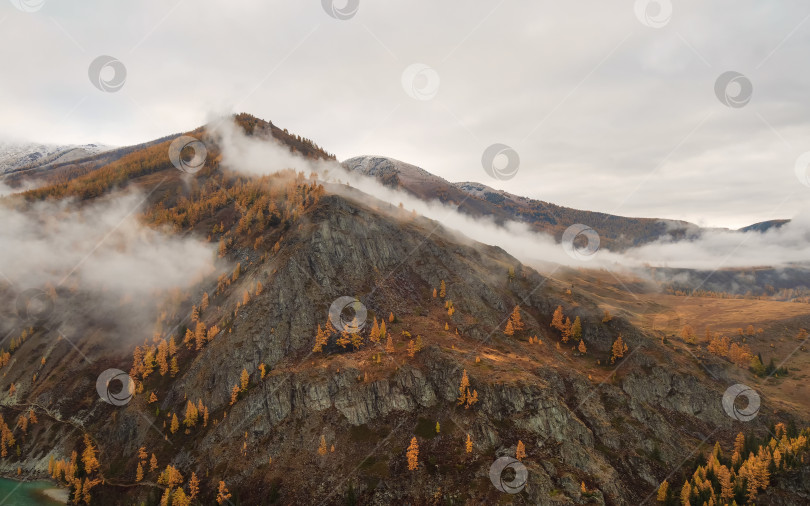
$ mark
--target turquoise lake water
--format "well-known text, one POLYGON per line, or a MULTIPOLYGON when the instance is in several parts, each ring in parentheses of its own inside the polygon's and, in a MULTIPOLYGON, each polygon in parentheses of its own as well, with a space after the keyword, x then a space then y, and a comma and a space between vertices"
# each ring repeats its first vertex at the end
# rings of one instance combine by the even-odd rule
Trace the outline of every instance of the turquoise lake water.
POLYGON ((0 478, 0 500, 4 505, 23 506, 56 506, 61 504, 50 499, 41 492, 46 489, 54 488, 54 484, 49 482, 41 481, 27 482, 21 483, 17 481, 0 478))

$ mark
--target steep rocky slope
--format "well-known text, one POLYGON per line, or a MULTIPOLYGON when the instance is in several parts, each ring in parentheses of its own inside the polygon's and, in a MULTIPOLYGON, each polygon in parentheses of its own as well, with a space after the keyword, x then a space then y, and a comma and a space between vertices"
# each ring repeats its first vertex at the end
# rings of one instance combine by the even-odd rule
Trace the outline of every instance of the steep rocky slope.
MULTIPOLYGON (((755 422, 740 422, 725 414, 722 393, 746 372, 733 366, 697 361, 684 350, 630 324, 630 313, 604 319, 603 310, 586 290, 547 277, 523 265, 500 248, 478 244, 436 223, 342 185, 323 185, 290 172, 254 183, 219 167, 217 146, 210 144, 208 165, 192 178, 177 178, 168 162, 142 163, 136 150, 120 159, 129 186, 167 185, 151 194, 144 220, 158 225, 175 224, 176 233, 207 236, 222 247, 219 273, 158 301, 162 310, 157 326, 145 321, 133 340, 131 323, 94 311, 94 296, 74 287, 58 288, 49 321, 22 322, 34 330, 15 346, 0 378, 2 414, 21 448, 0 459, 4 475, 47 476, 50 458, 70 460, 72 451, 85 452, 85 434, 98 448, 99 470, 78 477, 98 481, 92 489, 92 504, 158 504, 167 484, 158 474, 169 464, 182 473, 185 489, 192 473, 201 480, 199 502, 213 504, 221 481, 230 490, 232 504, 386 504, 399 503, 638 504, 651 502, 660 482, 682 483, 716 440, 729 452, 738 431, 766 437, 778 421, 800 426, 807 422, 774 399, 766 399, 755 422), (340 346, 340 333, 330 334, 321 351, 312 351, 318 329, 326 326, 332 302, 343 296, 356 297, 369 312, 359 343, 340 346), (528 483, 518 495, 499 493, 488 475, 495 458, 515 455, 519 441, 525 448, 528 483), (100 399, 95 386, 100 372, 113 367, 129 372, 139 388, 131 401, 117 407, 100 399), (549 325, 558 305, 570 319, 581 318, 585 354, 549 325), (171 339, 177 370, 159 371, 153 353, 171 339), (506 336, 504 326, 517 305, 526 328, 506 336), (457 402, 465 373, 478 401, 464 406, 457 402), (189 403, 203 407, 206 415, 185 426, 172 427, 187 416, 189 403), (409 471, 406 450, 414 436, 419 444, 418 469, 409 471), (372 340, 372 323, 385 321, 390 340, 372 340), (628 348, 623 357, 609 358, 619 335, 628 348), (39 420, 23 431, 18 420, 33 410, 39 420), (141 447, 158 463, 155 469, 138 455, 141 447), (218 329, 195 343, 195 329, 218 329), (71 340, 59 338, 66 322, 71 340), (422 343, 421 350, 408 350, 412 341, 422 343)), ((25 196, 34 199, 100 189, 90 173, 25 196)), ((768 493, 787 504, 807 496, 794 475, 776 475, 768 493)), ((121 300, 114 307, 139 313, 133 301, 121 300)), ((252 131, 273 131, 269 126, 248 122, 252 131)), ((12 328, 13 309, 3 311, 12 328)))

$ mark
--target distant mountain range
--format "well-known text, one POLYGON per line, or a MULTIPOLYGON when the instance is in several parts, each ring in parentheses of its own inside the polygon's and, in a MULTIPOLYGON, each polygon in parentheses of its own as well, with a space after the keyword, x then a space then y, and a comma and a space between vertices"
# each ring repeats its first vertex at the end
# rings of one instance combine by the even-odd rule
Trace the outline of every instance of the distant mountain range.
MULTIPOLYGON (((359 156, 343 161, 343 166, 349 170, 375 177, 385 185, 394 188, 400 188, 424 200, 438 200, 458 207, 460 211, 473 216, 492 216, 499 224, 509 220, 527 223, 537 231, 552 234, 559 242, 565 229, 574 224, 586 224, 599 233, 602 244, 612 250, 619 251, 667 237, 673 240, 695 239, 706 229, 690 222, 665 219, 625 217, 598 212, 574 209, 516 195, 476 182, 450 182, 419 167, 390 158, 378 156, 359 156)), ((775 220, 756 224, 740 229, 741 232, 756 231, 762 232, 774 226, 779 227, 790 220, 775 220)))
POLYGON ((97 144, 75 145, 56 145, 33 143, 0 142, 0 174, 5 174, 24 169, 40 168, 59 163, 70 162, 109 150, 111 147, 97 144))

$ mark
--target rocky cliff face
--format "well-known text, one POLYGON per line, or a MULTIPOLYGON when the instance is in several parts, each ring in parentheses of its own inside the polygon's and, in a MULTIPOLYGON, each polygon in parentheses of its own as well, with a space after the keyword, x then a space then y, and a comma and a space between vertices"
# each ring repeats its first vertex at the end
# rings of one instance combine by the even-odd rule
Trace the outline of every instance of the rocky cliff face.
MULTIPOLYGON (((327 195, 282 238, 278 252, 263 261, 248 249, 237 253, 246 271, 214 304, 229 308, 259 280, 265 288, 232 316, 219 335, 182 367, 176 377, 149 387, 160 391, 158 403, 148 404, 146 392, 121 408, 98 401, 93 382, 99 365, 77 364, 64 372, 67 403, 43 393, 33 400, 52 414, 35 429, 33 447, 25 461, 0 468, 9 475, 18 466, 44 473, 49 452, 68 457, 78 433, 93 432, 105 464, 105 484, 98 488, 100 500, 155 501, 160 487, 131 487, 139 446, 157 452, 161 468, 170 463, 185 473, 225 480, 242 504, 342 503, 351 496, 366 504, 416 503, 490 503, 506 498, 525 504, 639 504, 645 502, 668 473, 690 459, 704 439, 727 439, 742 428, 721 409, 724 380, 712 380, 697 368, 684 370, 662 345, 620 318, 603 324, 600 310, 586 293, 566 294, 563 286, 523 266, 500 249, 471 243, 434 223, 383 203, 357 199, 352 196, 327 195), (331 301, 345 295, 358 297, 377 321, 386 320, 396 348, 391 354, 368 342, 359 352, 337 346, 332 338, 322 353, 311 353, 316 327, 325 325, 331 301), (528 482, 520 494, 506 497, 493 486, 487 473, 496 457, 514 454, 519 440, 525 445, 528 482), (581 319, 589 353, 582 358, 567 344, 559 346, 549 323, 556 306, 581 319), (186 402, 201 399, 211 411, 208 426, 169 434, 167 413, 182 414, 186 402), (480 401, 468 408, 458 405, 459 384, 465 370, 480 401), (528 330, 504 337, 503 323, 518 304, 528 330), (420 442, 420 470, 407 471, 405 449, 414 435, 420 442), (608 364, 608 349, 621 333, 631 351, 615 365, 608 364), (231 391, 244 369, 250 373, 250 387, 232 404, 231 391), (424 348, 409 358, 406 333, 423 337, 424 348), (448 289, 445 300, 431 295, 443 279, 448 289), (316 452, 322 436, 331 450, 324 456, 316 452), (451 301, 456 313, 448 317, 446 301, 451 301), (258 373, 261 363, 269 369, 264 379, 258 373), (468 434, 474 451, 464 451, 468 434)), ((104 365, 129 368, 122 359, 105 358, 104 365)), ((6 406, 21 412, 25 407, 6 397, 6 406)))

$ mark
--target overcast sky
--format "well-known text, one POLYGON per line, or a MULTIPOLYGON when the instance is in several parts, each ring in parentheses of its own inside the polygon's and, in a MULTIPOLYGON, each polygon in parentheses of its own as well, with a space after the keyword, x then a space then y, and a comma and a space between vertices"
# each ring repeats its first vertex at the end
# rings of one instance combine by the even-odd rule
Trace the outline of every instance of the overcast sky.
POLYGON ((412 163, 452 181, 479 181, 507 191, 568 206, 626 215, 684 219, 704 225, 737 227, 772 218, 796 216, 810 196, 810 188, 797 178, 796 159, 810 149, 810 5, 805 1, 687 1, 664 7, 632 0, 560 2, 442 0, 398 2, 360 1, 356 12, 339 0, 331 17, 321 0, 269 1, 150 0, 137 2, 11 0, 0 3, 0 37, 3 49, 0 82, 0 137, 45 142, 127 145, 194 128, 218 113, 246 111, 311 139, 342 159, 363 154, 385 155, 412 163), (519 154, 520 166, 514 178, 496 181, 483 170, 481 155, 493 143, 507 144, 519 154), (103 54, 120 60, 127 77, 108 64, 94 84, 89 77, 90 63, 103 54), (743 74, 723 91, 718 99, 715 81, 728 70, 743 74))

